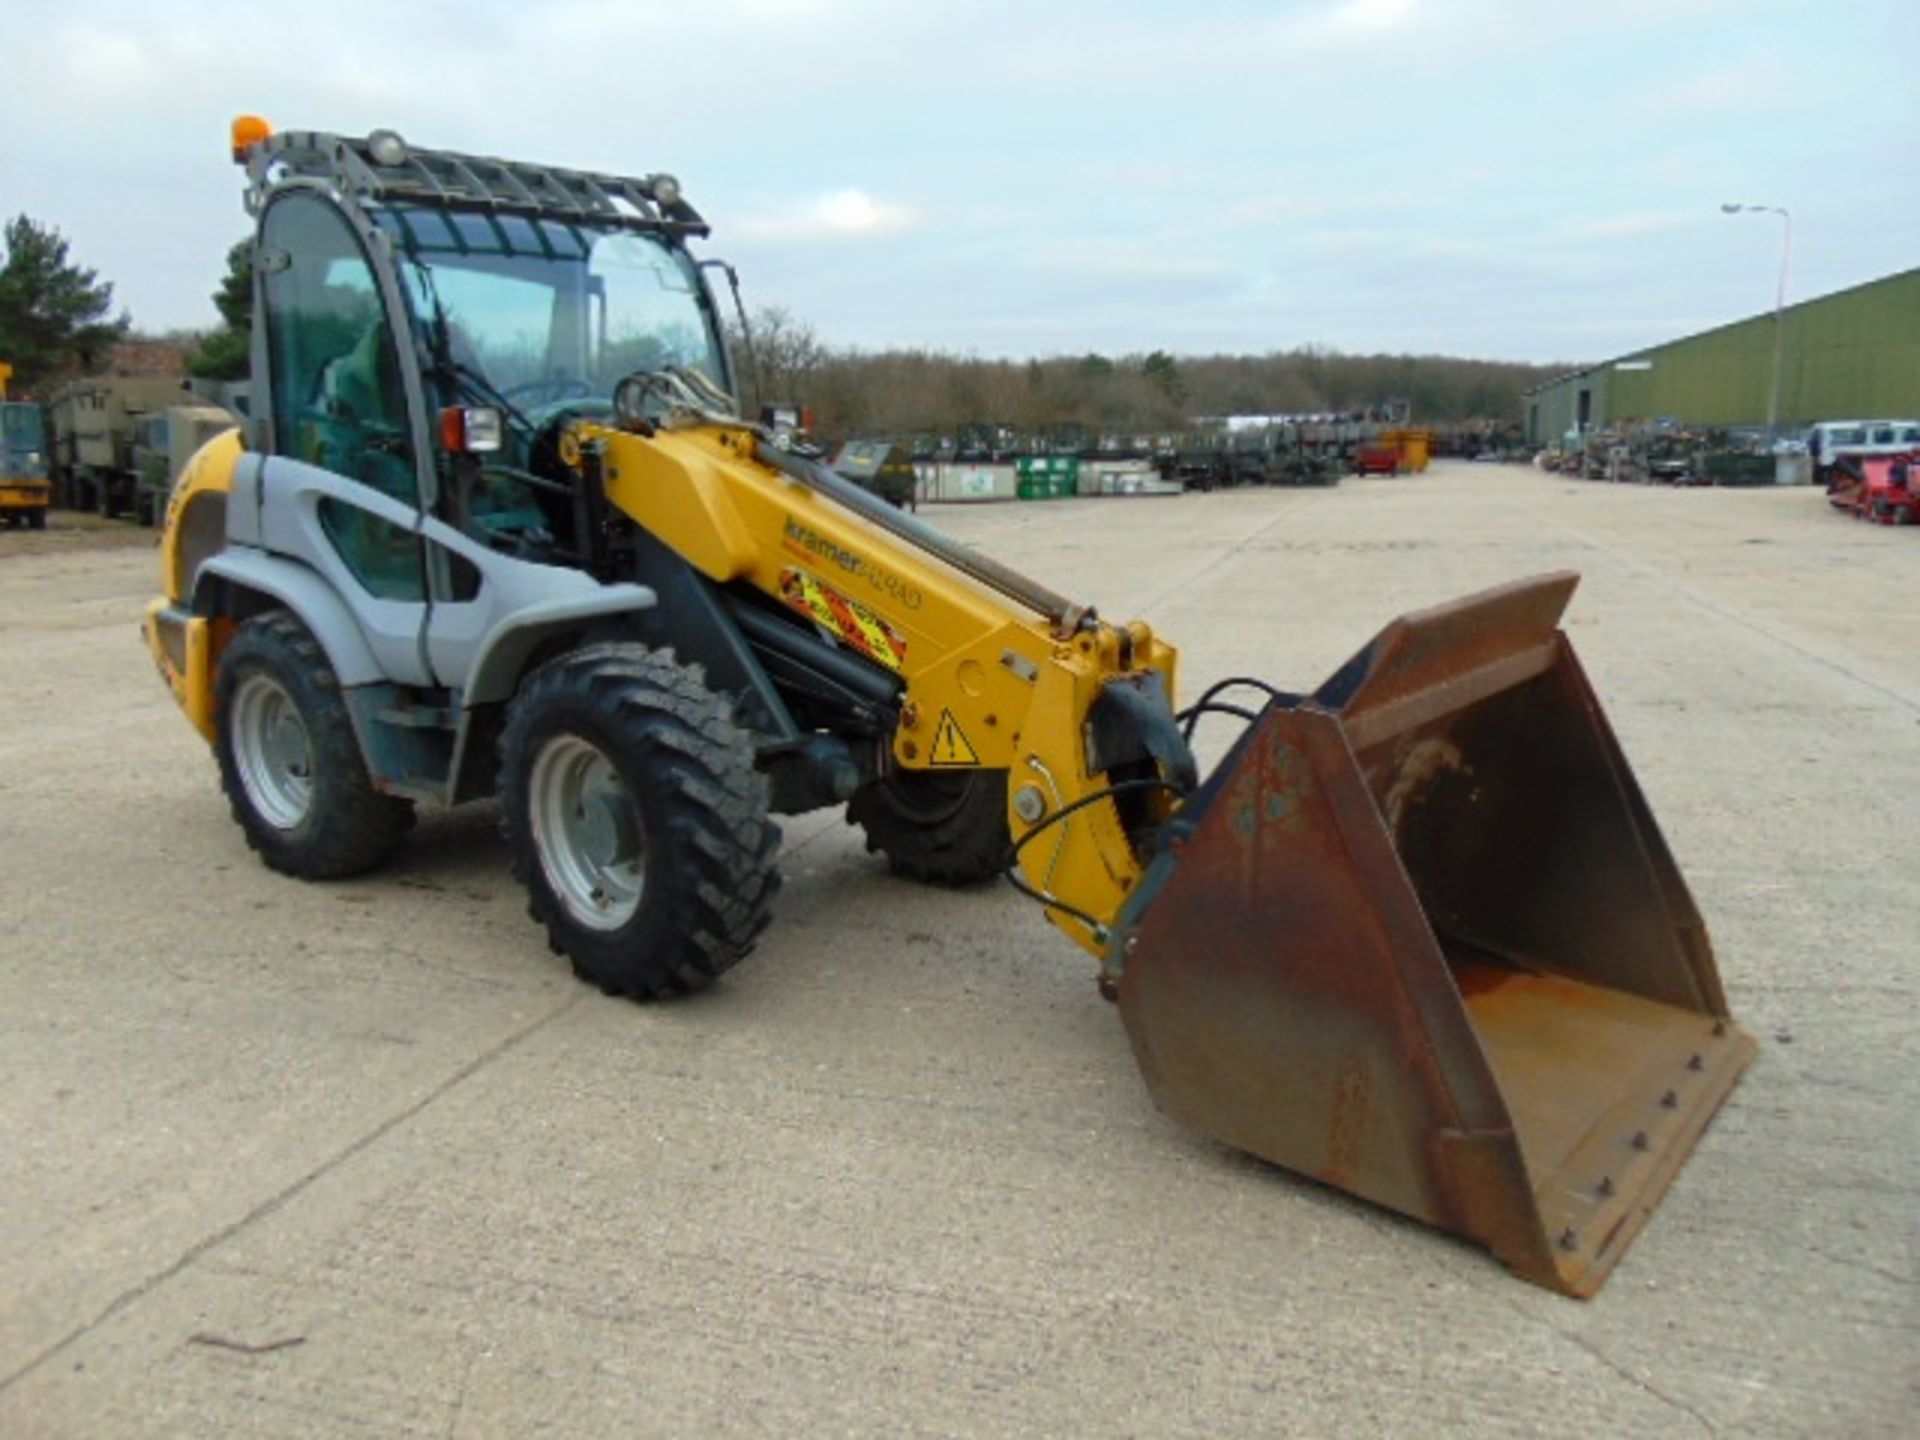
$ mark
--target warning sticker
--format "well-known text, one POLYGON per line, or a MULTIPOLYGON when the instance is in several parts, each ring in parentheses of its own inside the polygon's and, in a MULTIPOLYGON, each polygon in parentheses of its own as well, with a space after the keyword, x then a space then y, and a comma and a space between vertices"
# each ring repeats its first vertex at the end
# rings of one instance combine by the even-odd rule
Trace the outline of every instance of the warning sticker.
POLYGON ((907 641, 871 609, 825 585, 807 573, 790 567, 781 573, 781 596, 791 608, 835 633, 856 650, 895 671, 903 669, 907 651, 907 641))
POLYGON ((931 766, 979 766, 979 756, 961 729, 950 710, 943 709, 933 741, 929 761, 931 766))

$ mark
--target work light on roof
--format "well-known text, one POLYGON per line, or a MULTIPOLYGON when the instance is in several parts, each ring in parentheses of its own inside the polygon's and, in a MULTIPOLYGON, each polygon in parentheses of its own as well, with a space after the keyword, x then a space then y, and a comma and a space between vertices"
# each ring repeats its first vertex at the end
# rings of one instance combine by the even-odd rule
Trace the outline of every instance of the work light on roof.
POLYGON ((367 141, 369 152, 376 163, 382 167, 395 168, 405 165, 409 157, 408 147, 402 136, 395 130, 382 128, 370 133, 367 141))
POLYGON ((677 178, 669 174, 659 174, 651 177, 650 186, 653 197, 658 205, 664 208, 674 206, 681 198, 681 187, 677 178))

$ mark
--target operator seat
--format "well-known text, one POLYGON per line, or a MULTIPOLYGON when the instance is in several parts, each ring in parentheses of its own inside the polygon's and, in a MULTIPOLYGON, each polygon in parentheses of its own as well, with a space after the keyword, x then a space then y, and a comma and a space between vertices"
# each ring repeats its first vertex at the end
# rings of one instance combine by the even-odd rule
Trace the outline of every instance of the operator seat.
POLYGON ((364 328, 352 346, 319 367, 308 442, 314 453, 305 457, 335 472, 353 477, 391 497, 411 504, 418 498, 403 392, 395 366, 394 350, 384 321, 377 319, 364 328))

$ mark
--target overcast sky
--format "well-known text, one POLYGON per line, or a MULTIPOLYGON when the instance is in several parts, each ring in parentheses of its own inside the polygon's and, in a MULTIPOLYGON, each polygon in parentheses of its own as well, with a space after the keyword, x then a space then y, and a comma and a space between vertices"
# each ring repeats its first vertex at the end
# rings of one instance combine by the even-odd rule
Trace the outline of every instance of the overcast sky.
POLYGON ((741 265, 750 302, 783 304, 833 344, 919 345, 992 354, 1262 352, 1304 344, 1550 361, 1597 359, 1769 307, 1782 231, 1776 217, 1720 214, 1725 199, 1788 205, 1794 214, 1793 297, 1825 293, 1920 263, 1920 0, 1604 0, 1217 0, 911 4, 909 0, 399 0, 282 4, 0 0, 0 209, 54 223, 147 330, 207 325, 224 250, 246 230, 225 138, 231 115, 253 110, 279 126, 361 133, 384 124, 423 144, 634 173, 672 170, 715 227, 706 249, 741 265))

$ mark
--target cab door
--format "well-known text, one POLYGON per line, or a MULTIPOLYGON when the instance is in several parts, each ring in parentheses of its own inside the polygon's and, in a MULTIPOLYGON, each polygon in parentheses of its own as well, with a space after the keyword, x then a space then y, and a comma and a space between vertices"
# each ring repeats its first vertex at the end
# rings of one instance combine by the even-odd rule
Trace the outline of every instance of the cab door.
POLYGON ((260 468, 262 530, 271 545, 322 571, 349 602, 371 647, 393 680, 423 686, 434 684, 423 641, 430 607, 422 524, 426 442, 419 378, 401 343, 406 323, 390 267, 375 266, 368 247, 385 243, 373 229, 358 230, 343 211, 318 191, 291 190, 276 198, 262 219, 256 265, 261 277, 258 295, 265 316, 264 349, 256 339, 255 368, 268 374, 268 402, 255 425, 255 445, 269 456, 260 468))

